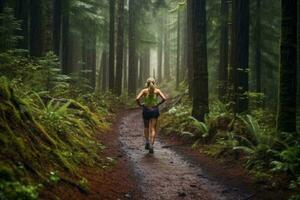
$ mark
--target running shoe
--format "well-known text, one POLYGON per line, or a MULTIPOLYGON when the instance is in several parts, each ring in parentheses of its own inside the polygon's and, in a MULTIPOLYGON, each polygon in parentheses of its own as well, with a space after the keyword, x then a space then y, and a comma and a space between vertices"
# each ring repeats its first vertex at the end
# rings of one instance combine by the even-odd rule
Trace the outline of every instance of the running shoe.
POLYGON ((149 153, 152 154, 154 153, 154 151, 153 147, 151 148, 149 148, 149 153))
POLYGON ((146 143, 145 148, 147 150, 151 149, 150 148, 150 144, 148 143, 146 143))

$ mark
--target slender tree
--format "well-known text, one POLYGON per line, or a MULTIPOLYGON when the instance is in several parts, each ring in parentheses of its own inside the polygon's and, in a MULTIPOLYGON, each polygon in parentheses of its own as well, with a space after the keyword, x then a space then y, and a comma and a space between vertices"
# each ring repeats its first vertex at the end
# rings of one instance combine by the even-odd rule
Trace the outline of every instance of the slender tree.
POLYGON ((114 91, 115 72, 115 0, 109 0, 110 14, 109 36, 109 90, 114 91))
POLYGON ((206 16, 206 0, 190 0, 191 6, 188 8, 191 9, 192 17, 191 15, 192 46, 191 45, 193 56, 192 55, 193 61, 192 60, 193 65, 193 101, 192 116, 203 122, 205 114, 209 112, 208 101, 208 80, 207 57, 207 49, 206 16))
POLYGON ((53 11, 54 9, 53 18, 53 49, 55 54, 59 56, 60 54, 60 50, 61 34, 62 10, 62 1, 60 0, 54 0, 53 3, 53 11))
POLYGON ((146 46, 144 50, 144 73, 143 78, 144 76, 143 83, 150 75, 150 50, 149 46, 146 46))
POLYGON ((158 36, 158 47, 157 56, 158 60, 157 73, 157 77, 158 81, 162 81, 163 77, 162 78, 163 74, 163 70, 162 72, 163 69, 162 67, 163 61, 163 35, 164 37, 163 31, 164 33, 163 28, 164 27, 160 25, 159 27, 158 36))
POLYGON ((292 132, 296 131, 296 102, 297 68, 297 49, 295 44, 297 44, 297 0, 282 0, 281 3, 281 29, 280 52, 280 56, 279 89, 278 109, 277 114, 277 127, 278 131, 285 132, 292 132))
POLYGON ((43 6, 42 5, 42 1, 38 0, 31 0, 30 3, 30 55, 36 57, 42 56, 43 54, 44 42, 43 35, 43 25, 42 20, 43 18, 42 14, 42 10, 43 6))
MULTIPOLYGON (((188 77, 187 75, 188 80, 189 96, 192 97, 193 93, 193 87, 192 89, 193 83, 193 57, 192 48, 187 48, 187 61, 188 77)), ((192 7, 192 0, 187 0, 187 46, 190 47, 191 47, 193 43, 192 42, 192 12, 193 8, 192 7)))
POLYGON ((145 72, 145 51, 144 51, 137 57, 139 58, 138 67, 139 71, 138 69, 139 73, 138 80, 138 85, 142 85, 143 83, 145 72))
POLYGON ((62 32, 61 39, 62 47, 61 45, 62 51, 61 49, 62 55, 62 72, 65 74, 69 74, 71 73, 70 60, 69 37, 70 39, 70 4, 69 0, 65 0, 61 2, 63 3, 62 25, 62 32))
POLYGON ((124 92, 125 90, 128 86, 127 87, 128 81, 128 55, 127 51, 128 53, 128 49, 124 44, 124 48, 123 52, 124 50, 123 63, 123 84, 124 92))
POLYGON ((181 16, 181 12, 180 7, 177 12, 178 12, 177 15, 177 55, 176 72, 176 86, 177 90, 179 88, 180 76, 180 51, 181 45, 180 46, 181 39, 180 41, 181 35, 180 36, 181 30, 181 22, 180 24, 181 16))
POLYGON ((107 89, 107 83, 108 71, 107 67, 108 69, 107 53, 105 49, 104 49, 102 53, 101 60, 102 76, 102 91, 104 91, 104 93, 107 89))
MULTIPOLYGON (((299 120, 300 118, 300 1, 297 1, 297 34, 297 67, 297 120, 299 120)), ((298 130, 297 128, 299 135, 300 133, 300 125, 298 122, 298 130)))
POLYGON ((166 21, 166 28, 163 30, 165 31, 164 36, 164 69, 164 80, 169 81, 171 77, 170 76, 171 71, 170 68, 170 30, 167 25, 169 22, 168 18, 166 21))
POLYGON ((218 77, 219 83, 218 88, 219 86, 219 99, 224 99, 224 97, 226 93, 228 76, 228 27, 228 7, 227 0, 221 0, 220 20, 221 24, 221 28, 220 45, 220 58, 218 68, 218 77))
POLYGON ((181 26, 181 47, 182 51, 181 55, 180 72, 181 76, 180 77, 180 81, 187 79, 187 52, 188 48, 187 35, 187 10, 186 6, 182 9, 181 26))
POLYGON ((90 82, 91 87, 95 89, 96 79, 96 42, 96 31, 94 23, 91 22, 90 29, 89 37, 87 39, 87 61, 86 59, 87 70, 89 70, 89 73, 87 74, 87 78, 91 81, 90 82))
POLYGON ((128 29, 129 45, 128 43, 129 52, 128 79, 128 93, 129 95, 133 95, 136 93, 137 85, 137 75, 138 77, 137 70, 137 61, 138 57, 136 53, 136 13, 135 8, 136 0, 129 0, 129 31, 128 29))
POLYGON ((233 33, 232 44, 233 51, 232 56, 233 80, 234 89, 235 97, 235 112, 240 113, 244 112, 248 110, 248 98, 247 94, 248 90, 248 77, 249 73, 248 71, 249 49, 249 0, 233 0, 233 6, 232 10, 233 14, 232 21, 232 35, 233 33))
POLYGON ((53 50, 54 48, 53 43, 53 25, 54 9, 53 5, 54 6, 52 1, 47 1, 43 3, 44 12, 43 10, 43 30, 44 48, 44 52, 54 51, 53 50))
POLYGON ((118 17, 117 15, 118 21, 117 40, 117 44, 116 67, 116 72, 117 70, 116 77, 116 93, 117 95, 121 95, 122 91, 122 87, 123 69, 123 64, 124 42, 124 0, 119 0, 117 1, 118 7, 118 17))
POLYGON ((29 1, 27 0, 17 0, 15 4, 15 15, 17 19, 21 20, 21 29, 17 31, 17 35, 24 37, 18 42, 18 48, 27 49, 29 48, 29 1))
POLYGON ((255 31, 254 35, 255 39, 255 68, 256 88, 256 92, 261 92, 261 0, 256 0, 255 25, 255 31))

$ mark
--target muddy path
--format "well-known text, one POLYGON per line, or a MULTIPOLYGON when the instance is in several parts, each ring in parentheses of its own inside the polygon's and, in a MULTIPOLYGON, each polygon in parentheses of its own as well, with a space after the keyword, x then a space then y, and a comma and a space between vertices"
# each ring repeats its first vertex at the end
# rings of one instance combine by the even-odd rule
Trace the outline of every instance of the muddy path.
POLYGON ((133 168, 134 172, 138 178, 139 184, 143 193, 143 199, 151 200, 170 199, 174 200, 179 199, 223 200, 238 200, 251 199, 251 195, 235 187, 231 187, 211 178, 201 167, 193 164, 173 150, 169 148, 158 139, 154 146, 154 154, 149 154, 144 148, 143 125, 140 110, 130 110, 128 114, 120 119, 117 125, 119 136, 123 151, 127 154, 128 160, 133 168))

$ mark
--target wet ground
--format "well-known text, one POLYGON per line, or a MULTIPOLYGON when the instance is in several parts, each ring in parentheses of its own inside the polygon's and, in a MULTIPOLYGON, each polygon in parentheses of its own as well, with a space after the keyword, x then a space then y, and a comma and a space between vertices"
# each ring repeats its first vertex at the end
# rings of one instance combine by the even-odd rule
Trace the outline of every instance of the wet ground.
POLYGON ((158 140, 156 142, 154 146, 154 154, 149 154, 144 148, 143 125, 140 110, 132 110, 120 120, 117 126, 119 134, 119 139, 122 145, 124 151, 128 157, 128 162, 130 162, 137 177, 139 177, 139 184, 143 193, 143 199, 152 200, 170 199, 174 200, 179 199, 193 199, 206 200, 210 199, 215 200, 238 200, 251 199, 251 195, 244 192, 235 187, 231 187, 223 184, 212 178, 199 166, 193 164, 170 148, 169 148, 158 140))

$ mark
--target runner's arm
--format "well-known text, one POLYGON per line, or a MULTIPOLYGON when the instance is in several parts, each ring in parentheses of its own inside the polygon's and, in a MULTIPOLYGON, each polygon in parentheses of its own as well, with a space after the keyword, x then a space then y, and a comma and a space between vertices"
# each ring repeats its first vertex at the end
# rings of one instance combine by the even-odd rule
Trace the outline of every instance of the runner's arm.
POLYGON ((161 91, 162 90, 156 89, 158 90, 158 94, 161 98, 161 101, 156 105, 158 106, 165 102, 166 101, 166 97, 165 96, 161 91))
POLYGON ((140 101, 140 99, 144 94, 144 90, 140 90, 142 91, 137 95, 136 100, 136 101, 139 106, 143 106, 142 105, 140 101))

